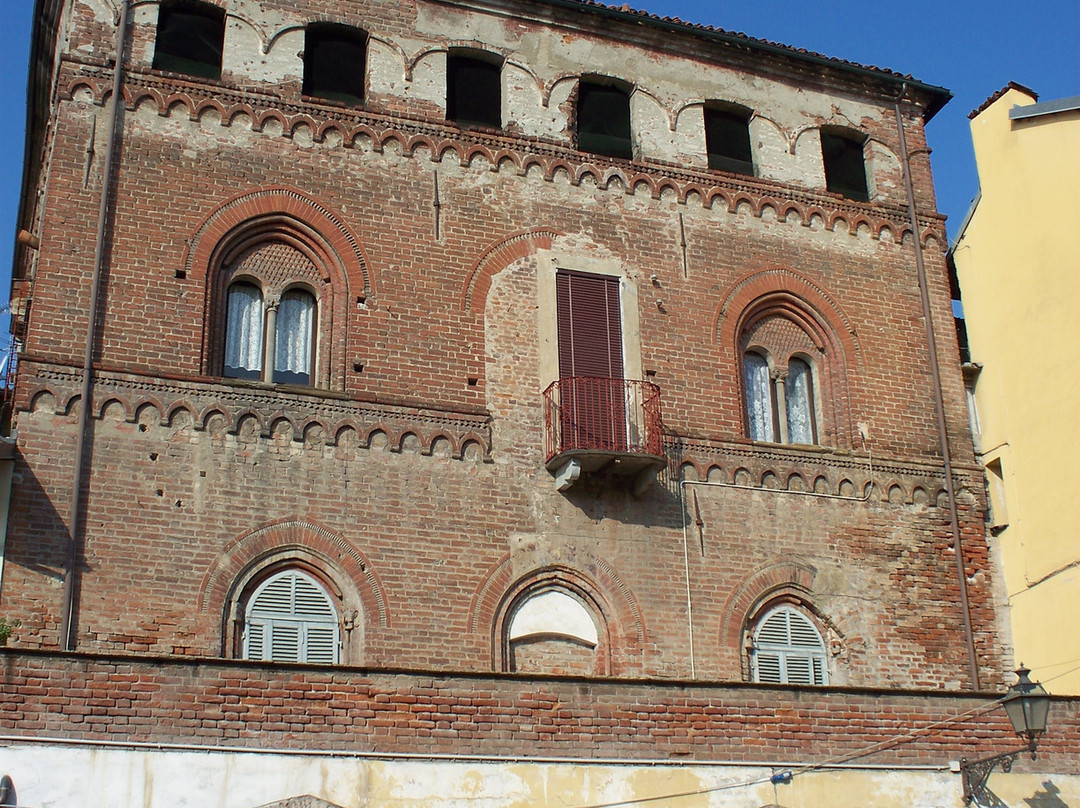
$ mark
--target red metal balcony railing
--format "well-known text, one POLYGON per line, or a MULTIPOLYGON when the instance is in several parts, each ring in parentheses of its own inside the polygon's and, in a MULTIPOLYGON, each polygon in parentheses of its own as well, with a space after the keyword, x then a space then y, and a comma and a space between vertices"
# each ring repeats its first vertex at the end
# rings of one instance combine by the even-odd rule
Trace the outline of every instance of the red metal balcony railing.
POLYGON ((651 382, 616 378, 572 377, 553 382, 544 392, 546 463, 562 455, 580 453, 663 456, 660 389, 651 382))

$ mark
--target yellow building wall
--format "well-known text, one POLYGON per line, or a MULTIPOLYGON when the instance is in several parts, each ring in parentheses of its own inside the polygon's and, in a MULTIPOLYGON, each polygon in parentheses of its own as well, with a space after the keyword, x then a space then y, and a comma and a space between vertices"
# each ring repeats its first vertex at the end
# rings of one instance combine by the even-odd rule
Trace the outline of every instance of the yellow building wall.
POLYGON ((975 387, 983 458, 988 467, 994 513, 991 521, 999 539, 1011 611, 1015 655, 1054 693, 1080 694, 1080 523, 1069 508, 1080 495, 1080 468, 1075 459, 1080 436, 1080 373, 1076 360, 1080 339, 1080 109, 1046 114, 1027 119, 1009 120, 1009 109, 1036 103, 1032 96, 1012 86, 970 121, 982 193, 974 212, 953 247, 973 360, 983 366, 975 387))

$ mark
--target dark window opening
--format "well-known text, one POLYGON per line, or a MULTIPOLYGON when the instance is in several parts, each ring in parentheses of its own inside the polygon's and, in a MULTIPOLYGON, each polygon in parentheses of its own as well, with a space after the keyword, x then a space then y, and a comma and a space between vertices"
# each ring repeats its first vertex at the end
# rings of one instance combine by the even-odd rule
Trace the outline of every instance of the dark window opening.
POLYGON ((463 126, 478 126, 499 129, 502 125, 501 60, 484 54, 450 52, 447 58, 447 118, 463 126))
POLYGON ((303 95, 355 105, 364 101, 366 65, 366 34, 361 30, 345 26, 312 24, 305 30, 304 74, 302 91, 303 95))
POLYGON ((596 80, 582 79, 579 84, 579 94, 577 110, 577 126, 578 148, 582 151, 616 158, 633 159, 633 152, 631 133, 630 98, 629 88, 611 83, 602 83, 596 80))
POLYGON ((864 140, 856 138, 847 133, 837 133, 823 130, 821 134, 821 142, 827 190, 857 201, 869 201, 864 154, 864 140))
POLYGON ((750 111, 743 108, 726 107, 706 107, 704 113, 706 142, 709 168, 752 176, 754 171, 749 130, 750 111))
POLYGON ((162 4, 159 10, 153 65, 155 69, 215 80, 220 79, 225 25, 225 15, 224 10, 205 3, 193 2, 171 2, 162 4))
POLYGON ((962 295, 957 270, 951 250, 946 256, 951 299, 960 357, 962 363, 970 363, 972 360, 962 303, 962 295))

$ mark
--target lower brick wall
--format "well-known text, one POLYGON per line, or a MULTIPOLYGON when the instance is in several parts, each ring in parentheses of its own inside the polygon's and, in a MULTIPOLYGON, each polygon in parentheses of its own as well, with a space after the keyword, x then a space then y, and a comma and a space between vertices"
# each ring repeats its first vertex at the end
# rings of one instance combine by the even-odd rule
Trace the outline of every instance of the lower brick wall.
MULTIPOLYGON (((777 688, 726 683, 476 675, 268 665, 207 659, 78 654, 6 649, 0 650, 0 733, 25 738, 297 749, 313 752, 345 749, 385 754, 515 756, 543 758, 757 762, 782 765, 848 762, 877 766, 933 765, 999 752, 1019 745, 992 694, 811 688, 777 688)), ((1018 763, 1020 771, 1073 772, 1080 755, 1080 700, 1055 699, 1048 732, 1040 744, 1038 761, 1018 763)))

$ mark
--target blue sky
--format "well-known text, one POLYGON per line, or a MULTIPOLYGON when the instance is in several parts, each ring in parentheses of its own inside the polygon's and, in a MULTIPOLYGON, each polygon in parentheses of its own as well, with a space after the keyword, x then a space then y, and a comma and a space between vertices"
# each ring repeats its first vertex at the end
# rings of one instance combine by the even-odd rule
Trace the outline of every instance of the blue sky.
MULTIPOLYGON (((949 216, 949 233, 953 236, 979 186, 966 116, 986 98, 1011 80, 1026 85, 1046 100, 1080 95, 1080 0, 945 0, 874 4, 861 0, 836 0, 814 6, 791 0, 780 0, 768 4, 717 0, 639 0, 631 6, 653 13, 710 25, 868 65, 885 67, 952 90, 956 96, 931 122, 928 129, 939 208, 949 216)), ((0 303, 7 299, 23 158, 23 128, 32 0, 0 0, 6 24, 0 29, 0 99, 12 115, 0 131, 0 303)), ((0 333, 0 346, 6 344, 6 326, 0 333)))

